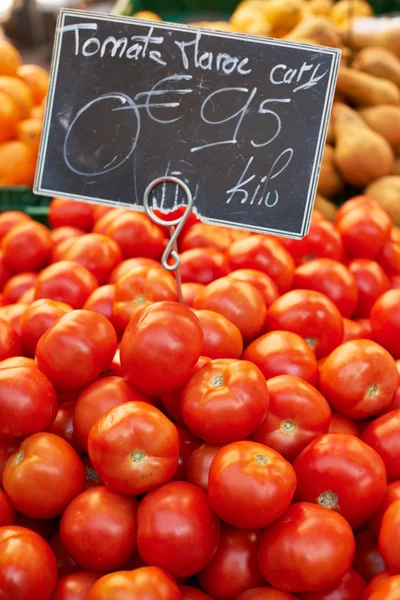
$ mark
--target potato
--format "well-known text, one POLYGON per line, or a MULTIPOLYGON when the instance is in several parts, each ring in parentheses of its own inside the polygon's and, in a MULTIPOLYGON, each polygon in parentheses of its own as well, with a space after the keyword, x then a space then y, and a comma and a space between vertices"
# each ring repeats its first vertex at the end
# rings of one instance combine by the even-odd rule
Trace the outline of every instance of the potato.
POLYGON ((396 175, 400 175, 400 156, 397 156, 394 163, 391 174, 396 175))
POLYGON ((320 45, 339 48, 342 43, 342 36, 331 21, 324 17, 318 17, 317 16, 307 18, 300 22, 285 38, 293 41, 297 41, 306 38, 315 40, 320 45))
POLYGON ((257 35, 267 36, 271 34, 271 28, 264 15, 263 10, 265 2, 262 0, 243 0, 237 7, 229 20, 235 31, 257 35))
POLYGON ((353 63, 353 68, 364 72, 374 76, 388 80, 400 87, 400 61, 394 53, 384 48, 376 47, 369 47, 361 50, 356 56, 353 63))
POLYGON ((370 128, 384 137, 391 145, 395 152, 400 152, 400 106, 386 105, 379 105, 360 110, 359 113, 370 128))
POLYGON ((368 2, 361 0, 339 0, 333 7, 330 13, 330 17, 335 24, 348 29, 350 19, 357 17, 368 17, 373 15, 372 9, 368 2))
POLYGON ((369 185, 366 189, 366 194, 376 199, 379 203, 388 213, 395 224, 400 224, 400 175, 390 175, 378 179, 369 185))
POLYGON ((343 181, 335 166, 334 157, 334 148, 328 144, 325 147, 320 173, 317 191, 324 196, 328 198, 333 198, 343 189, 343 181))
POLYGON ((380 104, 387 104, 400 105, 400 89, 393 83, 348 67, 341 67, 339 70, 337 85, 337 91, 353 102, 357 106, 372 106, 380 104))
POLYGON ((359 49, 367 47, 378 47, 385 48, 393 52, 400 59, 400 18, 386 19, 379 19, 378 23, 375 19, 361 19, 354 20, 350 41, 353 48, 359 49))

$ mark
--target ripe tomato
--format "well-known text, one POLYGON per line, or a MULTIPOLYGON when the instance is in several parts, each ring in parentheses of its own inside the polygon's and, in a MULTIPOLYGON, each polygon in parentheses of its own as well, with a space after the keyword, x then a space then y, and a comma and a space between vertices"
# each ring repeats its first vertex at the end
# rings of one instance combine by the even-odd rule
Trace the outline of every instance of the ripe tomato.
POLYGON ((4 360, 10 358, 20 355, 22 352, 22 348, 21 339, 17 332, 12 325, 4 319, 0 318, 0 360, 4 360))
POLYGON ((261 540, 258 560, 260 570, 266 581, 284 591, 303 593, 322 591, 337 583, 350 569, 355 550, 355 542, 351 528, 345 519, 335 512, 307 502, 292 504, 279 520, 266 529, 261 540))
POLYGON ((113 306, 115 295, 115 285, 109 283, 108 285, 104 285, 94 290, 83 305, 83 309, 92 311, 100 314, 112 322, 113 310, 113 306))
POLYGON ((0 318, 10 323, 18 334, 20 337, 21 331, 21 327, 20 323, 22 314, 26 311, 26 306, 21 304, 10 304, 12 305, 0 306, 0 318))
POLYGON ((251 341, 259 335, 264 327, 266 315, 266 307, 261 293, 252 285, 243 281, 236 280, 230 277, 223 277, 207 285, 205 289, 200 292, 195 299, 193 304, 194 308, 213 311, 220 313, 237 326, 241 333, 245 341, 251 341))
POLYGON ((367 581, 369 581, 381 572, 385 571, 386 565, 379 551, 376 541, 368 530, 360 533, 355 537, 356 545, 356 550, 353 565, 354 569, 367 581))
POLYGON ((397 500, 391 503, 384 514, 379 535, 379 549, 384 560, 389 569, 391 569, 397 573, 400 571, 400 558, 398 550, 398 543, 400 528, 400 500, 397 500))
POLYGON ((343 320, 341 314, 331 300, 319 292, 308 290, 292 290, 276 300, 268 309, 267 326, 269 330, 284 330, 293 332, 301 336, 315 352, 317 357, 322 357, 326 356, 343 341, 343 320))
POLYGON ((50 231, 50 235, 52 240, 53 246, 57 245, 65 240, 79 237, 85 234, 84 230, 75 227, 69 226, 60 226, 50 231))
POLYGON ((11 357, 7 359, 0 361, 0 369, 16 367, 30 367, 37 368, 35 360, 27 357, 21 356, 14 356, 16 357, 11 357))
MULTIPOLYGON (((6 283, 14 274, 14 272, 7 265, 4 259, 4 255, 2 251, 0 249, 0 289, 2 289, 6 283)), ((1 213, 0 216, 1 218, 1 213)))
POLYGON ((114 210, 112 206, 108 206, 100 204, 92 204, 93 218, 95 223, 106 214, 113 210, 114 210))
POLYGON ((108 600, 120 598, 128 600, 130 598, 151 598, 151 600, 182 600, 182 595, 174 579, 161 569, 152 566, 139 568, 132 571, 118 571, 104 576, 97 580, 89 593, 88 600, 108 600))
POLYGON ((95 277, 99 285, 105 284, 114 268, 122 261, 122 254, 118 244, 107 236, 96 233, 89 233, 74 239, 73 243, 65 250, 61 256, 61 260, 73 261, 86 267, 95 277))
POLYGON ((77 571, 77 572, 66 575, 59 578, 53 595, 52 600, 87 600, 89 593, 95 582, 99 579, 101 575, 97 573, 88 571, 77 571))
POLYGON ((119 216, 129 211, 128 209, 118 208, 112 208, 99 218, 95 220, 94 227, 93 225, 92 231, 95 233, 106 234, 106 232, 111 223, 119 216))
POLYGON ((74 240, 74 238, 68 238, 64 240, 54 245, 53 244, 51 259, 51 263, 56 263, 62 260, 61 259, 61 258, 66 250, 73 244, 74 240))
POLYGON ((28 290, 33 287, 37 278, 37 273, 29 272, 22 272, 9 278, 2 291, 3 295, 4 303, 9 304, 17 303, 23 294, 28 290))
POLYGON ((57 581, 57 567, 55 558, 48 544, 37 534, 25 528, 16 526, 0 527, 0 592, 3 600, 50 600, 57 581))
POLYGON ((203 333, 198 320, 192 310, 175 302, 159 302, 146 308, 135 316, 129 324, 123 336, 120 348, 121 365, 124 375, 133 385, 146 394, 160 396, 168 394, 178 389, 184 385, 189 377, 199 357, 203 341, 203 333))
POLYGON ((361 600, 371 600, 373 595, 382 585, 385 582, 394 574, 389 570, 385 570, 374 577, 369 583, 365 589, 361 600))
POLYGON ((0 528, 5 526, 14 524, 16 520, 16 515, 14 507, 11 504, 5 493, 0 489, 0 528))
POLYGON ((211 464, 214 458, 223 445, 219 444, 212 444, 205 442, 193 451, 188 461, 186 469, 186 478, 188 482, 195 485, 207 493, 208 491, 209 472, 211 464))
POLYGON ((182 594, 182 600, 213 600, 213 598, 207 594, 196 588, 189 586, 180 586, 180 590, 182 594))
POLYGON ((369 332, 363 324, 363 323, 345 318, 343 318, 343 325, 344 331, 342 343, 357 339, 368 339, 369 332))
POLYGON ((372 306, 379 297, 390 288, 390 282, 388 277, 385 272, 379 264, 372 260, 359 258, 353 260, 349 263, 348 267, 355 279, 358 290, 358 298, 355 315, 359 317, 369 317, 372 306))
POLYGON ((263 584, 264 582, 259 570, 257 560, 260 532, 251 530, 240 530, 227 525, 222 525, 220 542, 217 551, 209 563, 198 575, 198 580, 202 589, 209 594, 216 600, 229 600, 236 597, 244 591, 263 584))
POLYGON ((251 439, 270 447, 277 451, 287 460, 292 462, 296 457, 312 440, 328 431, 331 418, 331 410, 324 397, 311 385, 299 378, 291 375, 282 375, 268 380, 268 389, 270 397, 270 402, 268 412, 262 423, 251 435, 251 439))
POLYGON ((17 303, 25 305, 27 305, 31 304, 34 300, 34 291, 35 293, 34 287, 31 287, 23 293, 21 297, 18 299, 17 303))
POLYGON ((57 409, 57 398, 54 388, 46 376, 36 369, 29 367, 15 367, 0 369, 0 438, 9 439, 25 436, 47 429, 54 420, 57 409))
POLYGON ((369 529, 375 538, 378 538, 383 516, 388 508, 392 503, 400 498, 400 481, 393 481, 388 484, 384 498, 381 504, 375 513, 372 517, 369 522, 369 529))
POLYGON ((350 569, 342 578, 339 582, 323 592, 311 592, 302 595, 303 600, 361 600, 363 592, 366 586, 366 582, 364 580, 354 569, 350 569))
POLYGON ((233 240, 230 234, 231 230, 220 226, 216 226, 202 223, 195 223, 185 232, 184 232, 179 241, 179 246, 182 252, 190 249, 201 248, 209 248, 221 251, 223 252, 228 249, 233 240))
POLYGON ((188 461, 191 455, 200 445, 201 441, 190 432, 187 427, 177 424, 176 427, 179 435, 180 447, 178 461, 178 467, 173 477, 173 480, 187 481, 186 470, 188 461))
POLYGON ((62 302, 48 299, 41 299, 33 301, 31 305, 27 307, 21 318, 21 337, 24 347, 32 357, 35 355, 36 347, 39 340, 42 336, 60 316, 72 311, 72 307, 62 302))
POLYGON ((60 198, 54 198, 50 204, 49 211, 49 222, 53 228, 65 226, 75 227, 85 231, 90 231, 93 225, 93 207, 91 204, 77 201, 60 198))
POLYGON ((116 493, 103 486, 97 486, 83 492, 70 503, 63 514, 60 524, 60 534, 61 540, 69 555, 82 567, 88 570, 104 572, 116 570, 122 567, 134 553, 137 547, 136 536, 138 504, 136 500, 116 493))
POLYGON ((373 306, 371 312, 370 316, 373 339, 389 351, 396 359, 400 358, 400 289, 391 289, 380 296, 373 306))
POLYGON ((217 250, 210 248, 194 248, 180 253, 180 258, 181 262, 180 267, 182 282, 194 282, 206 285, 217 279, 226 275, 228 271, 224 254, 217 250))
POLYGON ((0 213, 0 240, 15 226, 28 221, 31 221, 30 217, 26 214, 20 211, 15 211, 11 210, 0 213))
POLYGON ((183 482, 170 482, 147 494, 140 504, 138 511, 138 531, 137 535, 139 554, 146 563, 163 568, 175 577, 182 578, 195 574, 207 565, 216 552, 220 538, 220 524, 210 508, 206 494, 191 484, 183 482), (162 520, 158 517, 163 514, 162 520))
POLYGON ((337 413, 332 412, 331 419, 328 431, 330 433, 335 433, 350 434, 360 438, 360 431, 355 422, 337 413))
POLYGON ((398 376, 395 362, 388 352, 371 340, 354 340, 345 343, 336 348, 323 364, 320 375, 320 390, 334 410, 347 417, 355 419, 361 419, 377 414, 389 404, 397 386, 398 376))
POLYGON ((11 229, 2 239, 2 249, 5 261, 8 267, 17 272, 37 271, 43 268, 49 263, 51 256, 52 241, 49 230, 43 225, 35 221, 29 220, 11 229))
POLYGON ((269 586, 262 587, 250 589, 240 594, 235 600, 295 600, 295 596, 289 593, 281 591, 273 587, 269 586))
POLYGON ((183 303, 189 307, 193 307, 195 298, 205 287, 204 285, 196 283, 183 283, 181 287, 183 303))
POLYGON ((3 473, 3 487, 16 510, 31 517, 41 519, 49 519, 60 515, 73 498, 83 491, 86 479, 85 470, 77 454, 65 440, 56 435, 49 433, 37 433, 25 439, 21 444, 17 452, 9 457, 3 473))
POLYGON ((37 344, 36 357, 40 370, 46 374, 52 382, 57 390, 61 392, 69 392, 77 390, 91 383, 108 367, 114 356, 117 345, 117 338, 114 328, 106 318, 94 312, 81 310, 75 310, 62 316, 46 331, 37 344))
POLYGON ((82 449, 75 434, 73 421, 75 409, 76 401, 62 403, 58 408, 56 416, 48 431, 64 439, 78 454, 82 454, 82 449))
POLYGON ((267 309, 279 296, 279 291, 278 287, 271 277, 265 273, 261 271, 253 269, 240 269, 230 273, 228 276, 232 278, 252 284, 262 295, 267 309))
POLYGON ((384 497, 387 483, 385 466, 380 456, 360 439, 347 434, 331 434, 321 436, 309 444, 296 459, 293 464, 297 478, 296 498, 308 502, 315 502, 320 505, 338 511, 354 528, 363 523, 374 514, 384 497))
POLYGON ((243 348, 243 341, 242 336, 238 328, 224 316, 216 312, 207 310, 194 310, 195 314, 199 320, 204 336, 201 354, 212 359, 221 358, 240 358, 243 348))
POLYGON ((362 434, 362 439, 380 455, 386 466, 388 481, 392 481, 400 479, 400 467, 398 459, 398 445, 400 438, 400 408, 389 412, 379 417, 367 425, 362 434))
POLYGON ((212 461, 209 474, 208 495, 211 506, 218 516, 225 522, 242 529, 257 529, 265 527, 280 517, 289 506, 296 488, 296 477, 292 466, 275 451, 262 444, 250 441, 241 441, 225 446, 220 450, 212 461))
MULTIPOLYGON (((394 393, 392 397, 392 399, 389 405, 384 408, 383 412, 387 412, 400 408, 400 360, 396 360, 396 367, 398 374, 398 384, 394 393)), ((8 360, 12 360, 14 359, 10 359, 8 360)), ((0 365, 1 367, 1 362, 0 365)))
POLYGON ((394 575, 385 580, 372 595, 368 596, 365 600, 398 600, 400 597, 400 575, 394 575))
POLYGON ((309 232, 305 237, 300 240, 290 239, 282 239, 281 242, 290 253, 297 265, 307 262, 314 259, 327 257, 336 260, 341 260, 343 256, 343 248, 341 239, 339 234, 330 222, 323 220, 318 220, 312 219, 311 222, 309 232))
POLYGON ((252 362, 259 368, 267 380, 275 376, 287 374, 299 377, 312 384, 317 383, 318 373, 318 367, 315 355, 303 338, 296 334, 285 331, 273 331, 262 336, 251 343, 244 352, 243 358, 252 362))
POLYGON ((355 207, 336 220, 336 228, 341 237, 346 254, 350 257, 368 258, 373 259, 389 239, 391 231, 392 225, 391 221, 388 215, 382 208, 373 206, 355 207))
POLYGON ((115 267, 111 274, 109 278, 109 283, 114 284, 121 278, 137 267, 140 266, 156 267, 161 268, 161 263, 153 259, 145 257, 136 257, 134 258, 126 259, 122 261, 119 265, 115 267))
POLYGON ((392 227, 390 238, 386 242, 376 257, 377 262, 378 262, 388 275, 396 275, 400 274, 400 233, 398 227, 392 227))
POLYGON ((2 476, 4 468, 10 455, 14 453, 18 448, 20 444, 21 440, 17 438, 15 439, 9 439, 11 440, 3 439, 5 440, 0 439, 0 487, 1 485, 2 476))
POLYGON ((268 389, 264 376, 258 368, 250 362, 232 359, 217 359, 208 362, 193 375, 183 390, 181 396, 181 408, 184 421, 189 428, 197 437, 212 443, 227 443, 245 438, 261 424, 267 412, 269 403, 268 389))
POLYGON ((278 287, 281 293, 283 293, 290 289, 291 284, 294 272, 295 265, 293 260, 289 253, 277 239, 262 235, 253 235, 232 243, 226 253, 228 265, 231 271, 242 269, 253 269, 261 271, 269 275, 278 287))
POLYGON ((334 220, 335 225, 341 218, 355 209, 362 208, 380 208, 379 203, 373 198, 366 195, 359 195, 350 199, 340 206, 337 211, 334 220))
POLYGON ((116 492, 135 495, 143 493, 163 483, 172 477, 177 469, 179 452, 179 437, 176 427, 157 409, 149 404, 142 402, 127 402, 111 409, 96 422, 89 434, 88 447, 89 455, 95 469, 104 483, 116 492))
MULTIPOLYGON (((166 243, 164 235, 161 229, 151 221, 147 215, 131 211, 125 211, 113 218, 106 230, 105 234, 115 241, 120 248, 125 259, 135 257, 146 257, 156 259, 160 258, 164 250, 166 243)), ((101 225, 99 221, 96 225, 101 225)))
POLYGON ((46 298, 66 303, 76 309, 81 308, 90 295, 98 286, 95 277, 83 266, 71 261, 62 261, 51 265, 42 271, 37 278, 35 286, 35 299, 46 298))

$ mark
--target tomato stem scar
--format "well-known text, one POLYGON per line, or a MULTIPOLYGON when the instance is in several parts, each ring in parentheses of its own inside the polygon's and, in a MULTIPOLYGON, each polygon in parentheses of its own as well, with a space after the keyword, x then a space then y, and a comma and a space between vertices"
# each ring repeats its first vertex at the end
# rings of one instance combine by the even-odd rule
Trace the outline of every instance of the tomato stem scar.
POLYGON ((146 455, 146 454, 143 450, 139 449, 137 449, 130 453, 131 460, 135 463, 140 463, 145 459, 146 455))
POLYGON ((255 460, 256 464, 260 466, 264 466, 268 464, 269 463, 269 459, 266 456, 259 454, 255 456, 255 460))
POLYGON ((209 382, 211 386, 212 387, 216 388, 221 387, 224 383, 224 379, 223 375, 219 375, 212 377, 209 382))
POLYGON ((379 390, 379 388, 377 384, 371 384, 367 389, 366 394, 364 394, 368 397, 376 396, 379 390))
POLYGON ((287 420, 283 420, 280 424, 280 430, 284 433, 292 434, 296 431, 297 427, 295 422, 289 419, 285 419, 287 420))
POLYGON ((13 466, 17 466, 24 458, 24 452, 21 451, 17 453, 12 463, 13 466))
POLYGON ((328 490, 319 495, 317 500, 319 505, 329 509, 336 509, 338 506, 338 496, 335 492, 328 490))
POLYGON ((311 350, 315 350, 319 343, 319 340, 315 336, 305 337, 305 341, 310 348, 311 350))

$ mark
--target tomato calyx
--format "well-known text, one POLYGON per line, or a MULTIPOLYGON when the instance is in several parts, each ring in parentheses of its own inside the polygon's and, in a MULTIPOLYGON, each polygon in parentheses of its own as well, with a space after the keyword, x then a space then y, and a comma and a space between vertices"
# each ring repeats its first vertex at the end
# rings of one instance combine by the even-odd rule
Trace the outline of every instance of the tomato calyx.
POLYGON ((292 434, 296 431, 297 427, 296 423, 292 420, 288 419, 286 419, 280 422, 280 429, 282 433, 287 434, 292 434))
POLYGON ((260 454, 256 454, 254 458, 255 462, 258 466, 265 466, 270 462, 268 458, 264 455, 260 454))
POLYGON ((93 468, 87 466, 85 467, 86 473, 86 479, 89 481, 93 481, 100 482, 100 478, 96 470, 93 468))
POLYGON ((379 386, 376 384, 371 384, 367 389, 365 395, 366 397, 371 398, 369 397, 374 397, 378 394, 379 390, 379 386))
POLYGON ((210 386, 214 388, 218 388, 223 386, 224 384, 224 376, 222 375, 219 375, 212 377, 209 381, 210 386))
POLYGON ((14 466, 14 467, 21 463, 24 458, 24 453, 23 451, 19 451, 15 456, 12 462, 12 466, 14 466))
POLYGON ((146 298, 143 294, 139 294, 134 300, 135 303, 137 304, 141 304, 145 303, 147 299, 146 298))
POLYGON ((338 509, 339 503, 339 499, 338 495, 334 492, 330 490, 327 490, 319 495, 317 499, 317 501, 319 505, 329 509, 334 510, 338 509))
POLYGON ((305 341, 311 350, 315 350, 317 347, 319 343, 319 341, 317 337, 313 336, 310 336, 305 338, 304 337, 305 341))
POLYGON ((135 449, 130 455, 131 460, 135 463, 142 463, 146 457, 146 453, 143 450, 139 449, 135 449))

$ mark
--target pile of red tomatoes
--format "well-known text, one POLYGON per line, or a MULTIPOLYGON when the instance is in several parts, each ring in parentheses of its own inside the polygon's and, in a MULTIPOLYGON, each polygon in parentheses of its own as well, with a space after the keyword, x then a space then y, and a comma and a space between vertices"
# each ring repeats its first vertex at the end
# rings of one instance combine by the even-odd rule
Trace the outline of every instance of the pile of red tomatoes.
POLYGON ((334 225, 315 211, 308 236, 299 242, 201 224, 192 214, 179 239, 184 304, 179 304, 175 278, 159 264, 167 242, 166 233, 142 213, 57 199, 50 206, 51 230, 16 211, 0 214, 0 600, 399 600, 400 596, 400 232, 375 201, 361 195, 340 207, 334 225))

